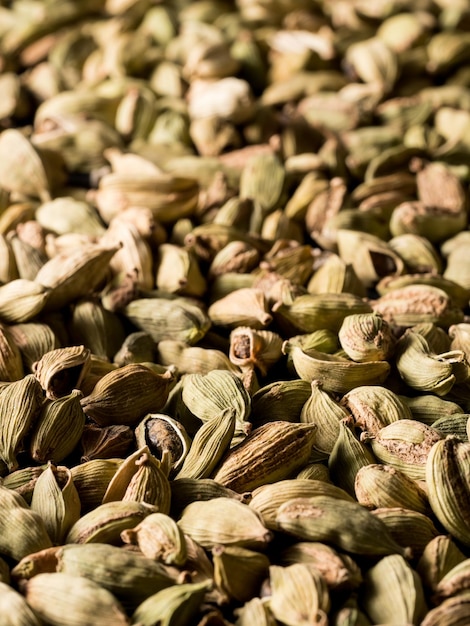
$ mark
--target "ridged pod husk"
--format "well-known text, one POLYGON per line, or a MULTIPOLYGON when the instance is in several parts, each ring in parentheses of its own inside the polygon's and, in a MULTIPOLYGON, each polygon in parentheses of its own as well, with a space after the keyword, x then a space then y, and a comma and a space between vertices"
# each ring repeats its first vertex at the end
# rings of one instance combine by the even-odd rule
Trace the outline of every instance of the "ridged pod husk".
POLYGON ((9 585, 6 581, 0 581, 0 610, 4 626, 41 626, 38 616, 33 611, 22 594, 9 585))
POLYGON ((158 362, 165 366, 174 365, 180 374, 207 374, 211 371, 224 369, 236 373, 240 373, 240 368, 232 363, 227 355, 221 350, 210 348, 204 348, 200 346, 189 346, 186 342, 176 340, 169 339, 158 342, 157 350, 158 356, 158 362))
POLYGON ((363 298, 349 293, 323 293, 317 294, 310 293, 297 296, 290 304, 278 302, 271 308, 277 323, 290 326, 295 331, 290 334, 303 333, 311 333, 317 330, 327 329, 337 333, 345 317, 352 314, 369 313, 373 310, 363 298))
POLYGON ((310 382, 314 380, 320 381, 324 391, 334 393, 343 394, 360 385, 382 384, 386 379, 390 371, 390 364, 386 361, 371 361, 360 363, 350 360, 339 355, 331 355, 312 349, 305 351, 300 347, 285 340, 282 351, 291 358, 293 367, 300 378, 310 382))
POLYGON ((91 353, 89 349, 82 345, 78 345, 54 349, 42 355, 40 359, 33 364, 32 368, 34 375, 44 390, 47 398, 54 400, 70 394, 73 389, 79 389, 91 365, 90 361, 91 353))
POLYGON ((366 509, 356 502, 325 495, 319 495, 312 497, 295 498, 286 502, 279 508, 276 519, 279 530, 300 540, 325 542, 340 550, 357 555, 368 556, 378 556, 397 553, 407 557, 410 553, 394 540, 383 522, 366 509))
POLYGON ((237 289, 222 297, 211 304, 208 309, 208 315, 214 325, 232 329, 242 326, 247 326, 254 329, 260 330, 266 327, 271 323, 273 318, 269 310, 269 307, 264 292, 257 288, 252 287, 237 289))
POLYGON ((40 359, 44 354, 59 347, 57 337, 52 329, 48 324, 36 322, 28 322, 9 325, 8 330, 13 340, 19 349, 23 360, 24 366, 27 372, 31 372, 34 363, 40 359))
POLYGON ((162 565, 146 557, 141 554, 103 543, 91 544, 68 544, 59 547, 54 556, 57 562, 56 571, 81 577, 96 583, 116 596, 126 609, 134 609, 138 604, 157 591, 173 585, 174 581, 166 572, 162 565))
POLYGON ((125 530, 121 534, 121 539, 127 544, 137 545, 144 556, 152 560, 160 561, 168 565, 184 566, 187 558, 186 540, 184 535, 174 519, 168 515, 158 512, 148 516, 134 528, 125 530))
POLYGON ((210 476, 222 458, 229 448, 235 431, 236 417, 236 411, 232 408, 227 408, 222 410, 220 414, 213 417, 204 422, 194 435, 188 452, 175 478, 206 478, 210 476))
POLYGON ((376 313, 367 313, 363 314, 355 314, 347 316, 344 320, 338 332, 338 337, 342 348, 353 361, 361 362, 387 360, 391 357, 394 348, 395 342, 390 325, 381 316, 376 313))
POLYGON ((46 526, 42 517, 30 508, 22 496, 6 487, 0 485, 0 505, 4 513, 0 519, 0 554, 15 561, 19 561, 28 554, 47 548, 52 547, 52 542, 47 532, 46 526))
POLYGON ((67 326, 71 340, 74 344, 82 344, 90 350, 92 354, 105 360, 111 360, 122 344, 125 337, 124 327, 120 318, 114 313, 106 309, 100 302, 89 299, 83 299, 76 302, 72 307, 71 315, 67 326))
POLYGON ((384 507, 374 509, 370 512, 375 516, 379 518, 387 527, 389 532, 396 542, 409 550, 411 555, 415 560, 419 558, 429 542, 439 535, 439 531, 434 524, 434 518, 414 510, 397 507, 384 507))
POLYGON ((114 354, 113 361, 116 365, 121 366, 137 362, 154 362, 156 359, 156 347, 155 343, 150 335, 143 331, 136 331, 128 334, 124 339, 118 351, 114 354))
POLYGON ((469 470, 470 444, 452 436, 449 436, 435 443, 428 455, 425 467, 425 475, 428 492, 429 501, 433 512, 444 528, 455 538, 465 546, 470 546, 470 518, 468 509, 461 503, 468 501, 470 490, 470 475, 469 470))
POLYGON ((349 416, 348 411, 330 394, 322 389, 321 381, 313 380, 311 384, 311 393, 301 409, 300 418, 300 423, 312 423, 317 425, 318 429, 316 433, 314 446, 316 450, 330 454, 338 437, 340 430, 340 420, 349 416))
POLYGON ((429 611, 421 622, 421 626, 462 626, 470 621, 470 591, 464 591, 453 597, 445 599, 436 607, 429 611))
POLYGON ((260 253, 254 246, 247 242, 234 240, 230 242, 219 251, 213 258, 208 271, 209 278, 213 279, 217 276, 221 276, 228 272, 237 272, 244 273, 252 271, 257 266, 260 259, 260 253))
POLYGON ((318 480, 331 483, 328 467, 320 461, 308 463, 300 470, 296 476, 297 479, 303 479, 318 480))
POLYGON ((420 487, 418 483, 402 472, 385 464, 372 464, 359 468, 355 480, 355 493, 358 502, 369 509, 385 507, 400 507, 417 511, 424 514, 429 514, 430 510, 426 492, 420 487))
POLYGON ((43 388, 33 374, 28 374, 19 380, 5 384, 0 390, 0 413, 2 417, 0 421, 0 458, 7 466, 10 472, 19 468, 17 454, 24 450, 26 445, 25 439, 39 416, 44 400, 43 388))
POLYGON ((374 624, 396 623, 411 624, 420 623, 426 614, 427 608, 423 587, 419 575, 400 554, 392 554, 384 557, 377 563, 367 570, 364 576, 364 584, 360 598, 361 605, 374 624))
POLYGON ((230 361, 241 368, 257 368, 262 376, 266 375, 268 370, 282 357, 282 338, 275 332, 264 330, 258 330, 248 327, 239 326, 230 333, 229 357, 230 361))
POLYGON ((431 427, 415 420, 403 419, 391 423, 370 436, 364 431, 361 436, 361 440, 368 442, 377 460, 396 468, 403 472, 413 479, 418 480, 425 479, 427 459, 434 444, 443 439, 440 433, 431 427))
POLYGON ((433 600, 436 604, 448 597, 455 596, 466 591, 470 591, 470 559, 469 557, 456 565, 444 575, 437 585, 433 596, 433 600))
POLYGON ((84 394, 75 388, 71 393, 54 400, 46 401, 32 430, 29 446, 32 458, 37 462, 41 463, 51 460, 55 463, 60 462, 73 452, 82 435, 86 419, 80 401, 84 394))
POLYGON ((39 466, 24 467, 9 473, 3 478, 2 485, 11 489, 15 490, 18 494, 22 496, 27 503, 30 504, 33 490, 38 477, 46 469, 47 465, 45 464, 39 466))
POLYGON ((160 512, 167 514, 170 510, 171 492, 171 487, 164 469, 161 465, 160 461, 151 454, 147 446, 144 446, 127 457, 120 466, 110 481, 102 500, 103 504, 116 501, 146 503, 157 507, 160 512))
POLYGON ((238 546, 231 546, 217 545, 212 548, 212 558, 214 566, 214 582, 216 586, 228 601, 247 602, 253 597, 259 595, 262 583, 268 574, 270 563, 269 558, 263 553, 238 546))
POLYGON ((38 574, 25 583, 23 592, 28 603, 39 618, 52 626, 83 626, 93 621, 98 621, 104 626, 128 626, 130 622, 122 606, 112 593, 103 588, 98 584, 85 578, 59 572, 38 574))
POLYGON ((402 259, 392 248, 389 244, 379 237, 368 233, 345 229, 338 229, 337 234, 338 254, 345 263, 350 263, 360 281, 367 287, 373 287, 380 279, 386 275, 398 276, 405 273, 405 265, 402 259))
POLYGON ((157 592, 141 603, 132 615, 132 623, 144 626, 152 626, 155 624, 168 624, 168 626, 176 626, 180 624, 190 624, 194 618, 198 615, 206 593, 212 588, 212 581, 199 582, 183 583, 169 587, 157 592))
POLYGON ((191 443, 191 439, 187 433, 182 423, 166 414, 162 413, 148 413, 139 423, 135 429, 135 439, 137 444, 140 448, 147 446, 152 454, 161 461, 166 456, 166 462, 170 467, 170 472, 175 472, 180 468, 189 450, 191 443))
POLYGON ((170 481, 171 489, 171 514, 173 518, 177 519, 187 505, 195 501, 204 501, 219 497, 232 498, 236 499, 246 504, 250 502, 251 496, 250 492, 239 493, 222 485, 211 478, 200 479, 188 478, 179 478, 170 481))
POLYGON ((160 374, 142 364, 135 363, 123 366, 106 374, 98 381, 90 394, 82 399, 81 404, 85 413, 101 426, 113 424, 121 424, 134 426, 148 413, 162 409, 168 397, 169 390, 174 380, 174 374, 168 370, 160 374))
POLYGON ((28 322, 37 316, 44 308, 50 296, 51 289, 34 281, 23 278, 18 278, 0 286, 0 320, 11 324, 28 322))
POLYGON ((87 423, 84 427, 79 442, 79 447, 81 451, 80 461, 83 463, 93 459, 103 459, 117 457, 125 457, 127 454, 131 445, 135 442, 133 430, 129 427, 124 425, 113 425, 106 427, 100 427, 91 423, 87 423))
POLYGON ((163 243, 158 248, 158 255, 156 261, 155 280, 157 289, 170 293, 181 294, 187 296, 200 297, 205 294, 207 287, 207 281, 202 273, 196 256, 193 251, 183 248, 171 243, 163 243))
POLYGON ((269 577, 271 592, 269 603, 270 609, 277 620, 287 626, 305 626, 315 624, 326 626, 328 622, 328 614, 331 604, 329 593, 323 575, 301 563, 297 563, 287 566, 271 565, 269 569, 269 577))
POLYGON ((362 282, 358 277, 351 263, 347 263, 336 254, 331 252, 314 273, 306 285, 308 292, 313 294, 342 293, 347 293, 354 294, 360 297, 366 297, 366 290, 362 282))
POLYGON ((218 466, 212 477, 217 482, 238 492, 250 491, 264 484, 284 479, 296 473, 309 459, 315 439, 316 426, 311 424, 299 424, 280 421, 273 421, 254 429, 241 443, 231 449, 218 466))
POLYGON ((120 458, 103 459, 99 458, 83 462, 71 468, 72 478, 79 494, 82 507, 82 513, 86 513, 100 505, 109 483, 124 460, 120 458))
POLYGON ((219 497, 208 500, 192 502, 184 509, 181 516, 177 522, 181 530, 204 548, 212 548, 218 544, 244 547, 250 549, 265 549, 273 537, 272 532, 266 528, 257 512, 241 502, 232 498, 219 497))
POLYGON ((440 288, 425 284, 412 284, 391 290, 370 303, 372 309, 390 323, 400 326, 410 327, 423 322, 431 322, 445 328, 463 321, 463 311, 455 305, 446 292, 440 288))
POLYGON ((428 273, 442 274, 442 260, 434 246, 425 238, 415 234, 409 233, 405 233, 389 240, 389 244, 401 257, 405 263, 409 273, 430 272, 428 273))
POLYGON ((300 421, 300 417, 303 406, 310 396, 311 391, 311 387, 309 382, 299 379, 276 381, 267 384, 257 390, 251 397, 251 405, 250 422, 256 427, 268 422, 280 420, 292 422, 296 422, 300 421))
POLYGON ((81 510, 81 503, 69 469, 63 466, 55 467, 49 462, 47 467, 38 478, 34 487, 31 503, 31 509, 40 515, 44 521, 49 536, 55 545, 60 545, 73 524, 79 519, 81 510))
POLYGON ((211 320, 202 308, 189 299, 182 297, 167 298, 159 297, 134 299, 125 306, 122 312, 136 327, 148 333, 157 344, 160 340, 171 339, 184 341, 189 345, 193 345, 203 338, 211 324, 211 320))
POLYGON ((289 500, 296 498, 309 497, 320 495, 326 495, 340 499, 345 499, 353 502, 353 497, 341 488, 329 483, 319 480, 294 478, 296 479, 286 479, 263 485, 254 489, 252 492, 250 501, 248 505, 259 513, 266 527, 273 531, 277 529, 276 522, 276 516, 280 506, 289 500))
POLYGON ((200 374, 188 374, 183 377, 182 400, 191 413, 201 420, 205 421, 220 414, 224 409, 233 408, 236 413, 237 425, 243 426, 250 414, 251 408, 251 398, 246 390, 240 377, 227 370, 214 370, 204 375, 200 374))
POLYGON ((436 418, 436 414, 442 417, 454 415, 456 413, 462 413, 462 407, 455 402, 442 398, 431 393, 424 393, 417 396, 410 397, 406 396, 399 396, 411 410, 412 418, 432 426, 436 418))
POLYGON ((340 420, 338 436, 328 458, 328 468, 330 477, 334 484, 345 490, 349 494, 355 498, 355 481, 359 468, 375 463, 376 459, 367 445, 361 441, 356 435, 352 418, 348 417, 340 420))
POLYGON ((109 271, 109 262, 120 246, 108 246, 100 244, 90 244, 65 252, 60 252, 54 256, 46 263, 42 267, 36 275, 35 282, 48 288, 50 292, 44 308, 50 311, 58 309, 90 293, 99 286, 109 271))
POLYGON ((64 544, 75 543, 79 544, 90 543, 107 543, 114 544, 119 542, 121 532, 128 528, 133 528, 143 519, 147 516, 158 511, 157 507, 143 502, 127 501, 114 501, 101 504, 89 512, 81 516, 70 529, 65 539, 64 544))
POLYGON ((377 293, 382 296, 390 292, 403 287, 413 285, 427 285, 438 288, 446 293, 454 303, 456 307, 465 307, 469 299, 469 290, 452 280, 445 278, 440 274, 432 273, 410 273, 398 277, 386 276, 379 281, 376 286, 377 293))
POLYGON ((256 623, 259 626, 276 626, 278 622, 275 619, 270 610, 268 604, 262 599, 258 597, 254 597, 247 602, 245 602, 242 607, 236 608, 234 612, 237 618, 236 623, 235 621, 236 626, 249 626, 256 623))
POLYGON ((439 354, 433 353, 425 337, 411 328, 406 331, 398 341, 396 347, 396 366, 401 377, 407 385, 416 390, 424 392, 432 392, 440 396, 447 395, 456 382, 459 374, 459 365, 465 362, 465 354, 460 349, 439 354))
POLYGON ((373 434, 388 424, 401 419, 412 419, 413 415, 406 403, 395 393, 389 389, 380 385, 362 385, 353 389, 344 395, 340 403, 348 409, 353 416, 356 428, 373 434))
POLYGON ((24 374, 24 370, 21 352, 9 330, 9 326, 0 324, 0 381, 5 382, 12 382, 21 379, 24 374))
POLYGON ((428 542, 424 548, 417 564, 416 568, 421 577, 425 589, 431 594, 436 590, 441 580, 452 570, 458 565, 466 560, 466 557, 457 545, 450 535, 439 534, 428 542))
POLYGON ((37 209, 35 214, 35 218, 42 227, 59 235, 72 232, 85 234, 99 238, 104 234, 105 229, 98 217, 95 209, 88 203, 82 200, 77 199, 72 196, 62 196, 41 204, 37 209))
POLYGON ((284 548, 280 554, 280 564, 285 566, 297 563, 301 563, 315 570, 320 573, 325 581, 327 586, 330 591, 351 591, 358 588, 362 582, 362 574, 360 569, 353 558, 346 554, 339 552, 326 543, 305 541, 298 541, 284 548))

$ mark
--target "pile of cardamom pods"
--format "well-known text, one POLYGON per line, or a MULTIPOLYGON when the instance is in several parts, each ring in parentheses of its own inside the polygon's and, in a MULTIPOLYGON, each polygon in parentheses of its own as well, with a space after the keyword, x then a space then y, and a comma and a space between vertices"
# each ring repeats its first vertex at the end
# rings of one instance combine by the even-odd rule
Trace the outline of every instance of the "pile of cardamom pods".
POLYGON ((2 626, 459 626, 470 623, 470 5, 461 0, 0 0, 0 618, 2 626))

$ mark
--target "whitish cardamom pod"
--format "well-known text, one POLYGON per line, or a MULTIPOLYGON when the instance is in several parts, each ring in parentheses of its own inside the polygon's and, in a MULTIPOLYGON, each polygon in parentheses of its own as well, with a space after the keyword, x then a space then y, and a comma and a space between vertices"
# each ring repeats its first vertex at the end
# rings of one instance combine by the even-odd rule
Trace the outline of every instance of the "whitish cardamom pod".
POLYGON ((433 593, 444 576, 460 563, 467 559, 450 535, 439 534, 426 544, 418 561, 416 568, 421 577, 426 590, 433 593))
POLYGON ((123 341, 119 349, 114 356, 113 360, 116 365, 121 366, 131 363, 140 362, 154 362, 156 359, 156 345, 151 336, 147 333, 143 331, 136 331, 127 335, 123 341))
POLYGON ((167 366, 174 365, 180 374, 199 374, 204 375, 214 370, 228 370, 234 373, 240 373, 240 368, 233 364, 227 355, 221 350, 196 346, 188 346, 187 342, 169 339, 158 342, 157 357, 158 362, 167 366))
POLYGON ((360 468, 376 462, 375 458, 368 446, 359 439, 354 432, 353 425, 351 418, 340 419, 338 436, 328 458, 328 466, 329 474, 333 482, 352 496, 355 497, 355 482, 356 476, 360 468))
POLYGON ((387 45, 383 40, 376 36, 352 44, 348 47, 345 56, 345 61, 355 74, 364 82, 377 85, 381 91, 387 92, 391 90, 398 76, 398 64, 396 54, 387 45))
POLYGON ((237 546, 227 546, 219 545, 212 548, 212 557, 214 565, 214 582, 217 587, 228 600, 234 600, 240 602, 245 602, 259 595, 262 583, 269 573, 270 560, 265 554, 237 546))
POLYGON ((109 483, 120 466, 124 462, 121 458, 103 459, 99 458, 83 462, 71 468, 72 478, 79 494, 83 513, 88 512, 100 505, 109 483))
POLYGON ((40 464, 50 460, 56 463, 60 462, 72 453, 81 438, 85 424, 86 418, 79 401, 83 396, 82 392, 75 389, 69 394, 54 400, 46 401, 43 406, 36 422, 32 430, 29 444, 32 458, 40 464))
POLYGON ((376 313, 355 314, 347 316, 344 320, 338 332, 338 337, 342 348, 351 359, 358 362, 387 360, 391 357, 395 342, 390 325, 381 316, 376 313))
POLYGON ((119 424, 134 426, 148 413, 162 409, 168 397, 170 387, 174 381, 174 374, 168 370, 161 374, 155 372, 143 364, 133 363, 111 371, 103 376, 96 384, 92 392, 81 400, 83 411, 100 425, 119 424))
POLYGON ((214 257, 208 271, 208 276, 213 279, 217 276, 220 276, 228 272, 238 272, 243 273, 252 271, 258 264, 260 257, 260 253, 254 246, 247 242, 239 241, 235 241, 228 242, 214 257))
POLYGON ((186 540, 181 530, 173 518, 163 513, 158 512, 148 516, 134 528, 125 530, 121 534, 121 538, 125 543, 137 545, 143 554, 149 559, 160 561, 168 565, 184 566, 187 558, 186 540))
POLYGON ((43 203, 36 209, 35 218, 42 227, 59 235, 71 232, 91 235, 97 238, 104 234, 105 229, 95 209, 87 202, 75 198, 71 196, 62 196, 43 203))
POLYGON ((362 297, 366 297, 366 290, 363 284, 357 275, 351 263, 347 263, 336 254, 330 253, 324 262, 315 271, 307 284, 307 289, 310 294, 343 293, 350 293, 362 297))
POLYGON ((318 542, 305 542, 299 541, 283 549, 280 556, 282 565, 291 565, 297 563, 302 563, 307 566, 314 569, 320 573, 325 581, 329 590, 348 590, 350 591, 359 587, 363 579, 360 568, 350 556, 337 551, 332 547, 324 543, 318 542))
POLYGON ((310 293, 296 296, 291 304, 278 302, 272 308, 275 320, 280 324, 289 324, 294 331, 289 334, 306 333, 311 333, 315 331, 327 329, 337 333, 345 317, 352 314, 370 313, 372 309, 368 303, 358 296, 348 293, 314 294, 310 293))
POLYGON ((468 468, 468 461, 470 457, 470 442, 464 442, 453 436, 449 436, 444 439, 440 439, 431 447, 425 463, 425 475, 428 492, 429 501, 433 512, 441 524, 448 532, 465 546, 470 546, 470 521, 467 509, 462 503, 468 501, 470 490, 470 474, 468 468))
POLYGON ((364 576, 364 586, 360 601, 361 605, 373 623, 420 623, 427 612, 427 607, 422 584, 418 574, 400 554, 392 554, 384 557, 377 563, 367 570, 364 576))
POLYGON ((0 380, 6 382, 12 382, 21 379, 24 374, 24 370, 21 352, 14 339, 14 336, 11 334, 8 326, 0 324, 0 380))
POLYGON ((200 297, 206 292, 207 286, 207 282, 200 269, 198 260, 193 251, 175 245, 170 243, 165 243, 158 246, 158 254, 156 262, 156 269, 155 278, 157 288, 169 293, 181 294, 187 296, 200 297))
POLYGON ((51 289, 34 281, 23 278, 18 278, 0 286, 0 319, 11 324, 29 322, 43 310, 50 295, 51 289))
POLYGON ((385 507, 401 507, 417 511, 427 515, 430 511, 426 492, 411 478, 397 469, 384 464, 371 464, 358 469, 355 480, 355 490, 357 501, 364 506, 371 509, 385 507))
POLYGON ((444 600, 436 607, 429 611, 421 622, 421 626, 439 626, 446 623, 452 624, 456 624, 460 623, 464 624, 468 622, 470 618, 470 591, 464 591, 455 596, 444 600))
POLYGON ((33 364, 38 361, 44 354, 53 350, 59 347, 57 337, 52 329, 48 324, 36 322, 28 322, 24 323, 13 324, 8 327, 9 332, 13 340, 19 349, 26 369, 30 373, 32 370, 33 364))
POLYGON ((316 426, 312 424, 299 424, 280 421, 267 423, 255 429, 239 444, 230 450, 222 460, 212 477, 223 485, 239 492, 249 491, 261 485, 286 478, 293 474, 306 464, 310 456, 315 437, 316 426))
POLYGON ((40 626, 39 617, 33 611, 22 594, 17 591, 6 582, 0 580, 0 609, 4 626, 40 626))
POLYGON ((56 571, 82 577, 96 583, 116 596, 127 610, 134 610, 138 604, 158 591, 174 584, 173 580, 167 573, 161 564, 138 553, 115 546, 101 543, 91 544, 69 544, 61 546, 55 554, 57 561, 56 571))
POLYGON ((65 539, 65 543, 112 543, 119 542, 121 532, 128 528, 133 528, 144 518, 148 515, 158 511, 157 507, 143 502, 127 501, 114 501, 101 504, 91 511, 82 516, 71 528, 65 539))
POLYGON ((46 397, 52 400, 71 394, 73 389, 79 389, 90 367, 90 361, 91 355, 90 350, 82 345, 77 346, 70 346, 62 348, 57 348, 46 353, 36 362, 34 363, 32 368, 35 376, 46 393, 46 397))
POLYGON ((301 563, 297 563, 287 566, 271 565, 269 569, 269 576, 271 591, 269 606, 275 618, 287 626, 305 626, 309 624, 327 625, 328 621, 327 615, 330 608, 330 599, 325 580, 320 573, 301 563))
POLYGON ((235 431, 236 411, 232 408, 226 408, 218 415, 216 415, 203 423, 194 436, 191 445, 182 465, 175 478, 194 478, 199 479, 209 477, 216 467, 223 456, 229 448, 235 431))
POLYGON ((314 380, 320 381, 324 391, 334 393, 343 394, 360 385, 382 384, 386 379, 390 371, 390 364, 386 361, 370 361, 361 363, 349 360, 340 355, 330 355, 311 348, 307 352, 297 345, 293 345, 288 340, 283 343, 283 352, 288 355, 297 374, 301 378, 310 382, 314 380))
POLYGON ((306 465, 300 470, 296 476, 297 479, 301 479, 322 480, 320 481, 331 483, 328 467, 321 462, 314 462, 306 465))
POLYGON ((437 585, 433 596, 433 600, 437 604, 447 597, 455 596, 464 591, 470 591, 470 559, 466 559, 456 565, 444 575, 437 585))
POLYGON ((455 402, 450 401, 430 393, 428 394, 423 393, 415 397, 401 396, 400 397, 410 409, 412 414, 412 418, 431 426, 435 420, 436 415, 445 416, 449 416, 456 413, 462 413, 462 407, 455 402))
POLYGON ((83 299, 78 301, 73 305, 68 325, 68 329, 71 342, 77 345, 82 344, 90 350, 92 354, 100 358, 111 360, 123 343, 125 336, 124 328, 121 319, 114 313, 104 308, 101 303, 88 299, 83 299))
POLYGON ((40 466, 35 466, 23 468, 11 472, 4 477, 2 483, 4 487, 15 490, 18 494, 22 496, 27 503, 30 504, 32 495, 36 481, 42 472, 46 469, 47 465, 42 465, 40 466))
POLYGON ((396 253, 399 254, 405 263, 409 273, 432 272, 438 274, 442 274, 442 259, 433 245, 429 240, 414 233, 405 233, 389 240, 389 244, 396 253))
POLYGON ((81 504, 77 490, 73 482, 70 470, 65 467, 54 467, 50 462, 47 467, 38 478, 34 487, 31 503, 31 509, 39 514, 44 521, 49 535, 54 544, 61 544, 71 527, 80 518, 81 504))
POLYGON ((24 593, 26 600, 36 614, 42 620, 54 626, 82 626, 98 621, 104 626, 128 626, 130 622, 122 606, 113 594, 94 582, 85 578, 60 572, 38 574, 24 584, 24 593))
POLYGON ((282 356, 282 338, 278 334, 271 331, 262 330, 258 330, 248 327, 237 327, 230 334, 229 358, 231 362, 243 369, 248 367, 257 368, 260 372, 262 376, 265 376, 270 367, 276 363, 282 356))
POLYGON ((286 479, 262 485, 253 490, 248 505, 259 513, 266 527, 273 531, 276 530, 276 517, 280 506, 289 500, 296 498, 309 497, 320 495, 326 495, 340 499, 353 500, 352 496, 342 489, 330 483, 313 479, 296 479, 286 479))
POLYGON ((39 382, 33 374, 28 374, 18 381, 6 383, 0 391, 0 414, 5 417, 0 422, 0 457, 6 464, 10 471, 18 469, 19 465, 16 455, 25 448, 25 438, 40 414, 44 398, 43 390, 39 382))
POLYGON ((397 543, 408 549, 414 559, 419 558, 428 543, 434 539, 439 533, 431 517, 417 511, 400 507, 384 507, 374 509, 370 512, 375 516, 379 518, 387 527, 391 535, 397 543))
POLYGON ((146 332, 157 342, 166 339, 172 339, 184 341, 191 345, 197 343, 206 333, 211 325, 211 321, 204 309, 188 299, 181 296, 173 298, 141 298, 133 300, 123 308, 123 314, 139 329, 146 332))
POLYGON ((271 421, 283 420, 292 422, 296 422, 300 421, 300 417, 303 406, 310 396, 311 386, 308 382, 300 379, 280 381, 271 382, 257 390, 252 396, 251 401, 251 405, 250 422, 256 427, 271 421))
POLYGON ((237 617, 236 626, 249 626, 253 624, 256 624, 260 626, 276 626, 277 622, 271 612, 267 603, 258 597, 253 597, 241 607, 234 610, 234 612, 237 617))
POLYGON ((372 309, 390 323, 400 326, 410 327, 423 322, 431 322, 443 327, 463 322, 463 311, 454 305, 448 294, 440 288, 424 284, 411 284, 403 287, 394 289, 371 302, 372 309))
POLYGON ((171 488, 166 474, 162 468, 160 461, 151 454, 146 445, 126 458, 111 479, 102 500, 103 504, 115 501, 140 502, 150 504, 157 507, 161 513, 168 513, 170 508, 171 488))
POLYGON ((109 247, 99 244, 90 244, 86 246, 82 246, 71 251, 58 253, 42 266, 36 275, 35 282, 51 290, 44 307, 50 310, 56 310, 88 294, 103 281, 108 271, 110 260, 120 247, 116 246, 109 247))
POLYGON ((278 529, 301 540, 325 542, 331 544, 336 548, 353 554, 375 556, 397 553, 406 556, 410 553, 393 539, 384 523, 370 512, 358 503, 325 495, 311 497, 292 499, 280 506, 277 515, 278 529))
POLYGON ((389 389, 380 385, 362 385, 353 389, 344 395, 341 402, 353 415, 355 426, 359 429, 373 434, 388 424, 401 419, 412 419, 412 412, 404 401, 395 393, 389 389))
POLYGON ((402 419, 395 421, 379 430, 376 434, 369 437, 366 432, 362 433, 361 440, 369 443, 376 458, 381 462, 397 468, 411 478, 416 480, 425 479, 427 459, 434 444, 443 439, 440 433, 435 429, 415 420, 402 419))
POLYGON ((218 544, 244 547, 250 549, 259 549, 265 547, 271 540, 273 535, 265 526, 257 512, 241 502, 232 498, 218 497, 210 500, 193 502, 186 507, 177 523, 184 534, 189 536, 202 546, 206 548, 212 548, 218 544))
POLYGON ((260 330, 266 327, 271 323, 273 318, 270 312, 264 293, 259 289, 252 287, 237 289, 213 302, 208 309, 208 316, 214 325, 233 329, 240 326, 247 326, 251 328, 260 330))
POLYGON ((52 542, 47 532, 46 526, 41 516, 31 510, 24 499, 14 491, 0 485, 0 506, 4 513, 0 519, 0 554, 15 561, 19 561, 27 555, 52 546, 52 542))
POLYGON ((321 381, 313 380, 311 384, 311 394, 303 406, 301 411, 300 418, 300 423, 312 423, 317 425, 317 430, 314 445, 315 449, 325 453, 330 454, 338 437, 340 429, 340 420, 349 416, 348 411, 328 393, 322 389, 321 381))
POLYGON ((176 626, 179 624, 189 624, 198 613, 206 593, 212 587, 212 582, 208 581, 197 583, 182 583, 159 591, 140 604, 132 615, 132 623, 144 626, 151 626, 156 623, 168 624, 168 626, 176 626))

